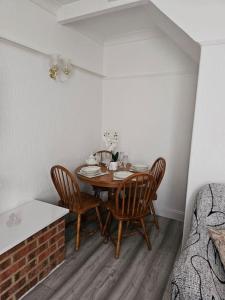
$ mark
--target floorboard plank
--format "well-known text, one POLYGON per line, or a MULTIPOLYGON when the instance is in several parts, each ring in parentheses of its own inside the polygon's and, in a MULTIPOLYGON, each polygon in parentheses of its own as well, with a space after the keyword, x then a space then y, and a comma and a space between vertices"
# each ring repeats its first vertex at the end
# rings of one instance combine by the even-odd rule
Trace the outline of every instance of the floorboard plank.
POLYGON ((159 217, 160 231, 150 224, 150 236, 153 250, 149 251, 144 240, 141 236, 137 235, 122 240, 121 254, 119 259, 114 259, 114 245, 110 242, 104 245, 102 236, 98 234, 83 241, 78 252, 74 252, 74 241, 67 242, 67 257, 65 263, 49 276, 42 284, 38 286, 29 294, 23 299, 28 300, 38 299, 45 300, 79 300, 114 300, 121 299, 126 300, 139 299, 146 300, 148 299, 161 300, 178 250, 181 242, 183 223, 165 218, 159 217), (35 295, 40 295, 39 299, 35 295))

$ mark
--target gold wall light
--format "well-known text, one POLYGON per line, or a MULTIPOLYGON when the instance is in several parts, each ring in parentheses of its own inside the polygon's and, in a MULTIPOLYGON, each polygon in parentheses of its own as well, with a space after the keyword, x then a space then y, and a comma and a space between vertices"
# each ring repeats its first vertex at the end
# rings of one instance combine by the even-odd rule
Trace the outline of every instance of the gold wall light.
POLYGON ((63 59, 60 55, 56 54, 55 54, 51 56, 50 60, 49 77, 54 80, 64 81, 68 79, 71 74, 72 70, 72 66, 70 60, 71 59, 63 59))

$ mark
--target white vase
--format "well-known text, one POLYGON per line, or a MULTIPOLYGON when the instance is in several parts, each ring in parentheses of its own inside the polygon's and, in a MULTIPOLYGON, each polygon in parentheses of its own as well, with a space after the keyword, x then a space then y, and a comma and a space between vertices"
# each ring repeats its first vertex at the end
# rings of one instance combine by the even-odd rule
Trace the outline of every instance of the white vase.
POLYGON ((109 169, 109 170, 114 171, 116 171, 118 168, 118 162, 110 162, 109 169))

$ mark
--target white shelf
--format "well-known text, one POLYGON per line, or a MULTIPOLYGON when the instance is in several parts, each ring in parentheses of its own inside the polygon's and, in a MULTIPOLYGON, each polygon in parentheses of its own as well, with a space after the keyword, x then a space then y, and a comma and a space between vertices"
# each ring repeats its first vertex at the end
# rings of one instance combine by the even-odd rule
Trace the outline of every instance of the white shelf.
POLYGON ((34 200, 25 203, 15 208, 4 213, 0 214, 0 255, 12 248, 26 239, 49 225, 67 214, 70 210, 54 205, 48 204, 48 203, 36 200, 34 200))

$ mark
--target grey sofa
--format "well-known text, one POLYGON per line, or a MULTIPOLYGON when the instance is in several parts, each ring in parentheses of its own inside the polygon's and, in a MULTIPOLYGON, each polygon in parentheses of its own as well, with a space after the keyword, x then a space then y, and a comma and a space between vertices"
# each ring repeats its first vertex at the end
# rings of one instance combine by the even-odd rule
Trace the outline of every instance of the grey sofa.
POLYGON ((190 234, 186 244, 180 256, 176 262, 172 273, 171 282, 171 300, 201 300, 218 300, 225 299, 225 270, 220 260, 218 252, 208 234, 207 227, 221 228, 225 229, 225 184, 213 184, 215 183, 204 186, 199 192, 196 201, 190 234))

